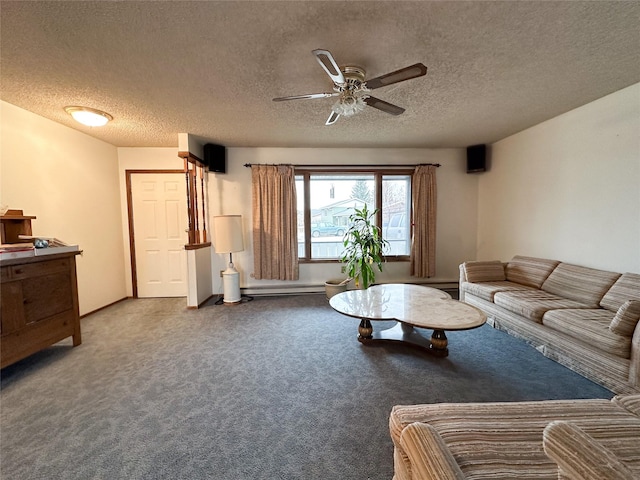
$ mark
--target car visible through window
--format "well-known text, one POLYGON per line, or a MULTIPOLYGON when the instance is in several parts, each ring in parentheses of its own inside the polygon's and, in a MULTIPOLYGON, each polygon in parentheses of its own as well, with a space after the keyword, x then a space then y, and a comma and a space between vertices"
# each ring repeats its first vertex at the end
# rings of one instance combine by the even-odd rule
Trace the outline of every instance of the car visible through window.
POLYGON ((311 224, 311 233, 313 237, 328 236, 343 236, 345 232, 345 228, 341 226, 337 226, 329 223, 323 222, 311 224))

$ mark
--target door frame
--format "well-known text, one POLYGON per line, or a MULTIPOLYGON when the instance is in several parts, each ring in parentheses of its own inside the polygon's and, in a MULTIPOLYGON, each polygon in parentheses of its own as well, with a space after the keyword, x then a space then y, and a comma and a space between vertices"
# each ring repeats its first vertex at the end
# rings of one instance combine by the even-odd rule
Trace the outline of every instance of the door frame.
POLYGON ((132 292, 132 298, 138 298, 137 271, 135 249, 135 234, 134 229, 133 206, 131 175, 136 174, 185 174, 184 170, 174 169, 176 170, 164 169, 155 170, 149 169, 131 169, 125 171, 126 192, 127 200, 127 208, 129 235, 130 260, 131 268, 132 292))

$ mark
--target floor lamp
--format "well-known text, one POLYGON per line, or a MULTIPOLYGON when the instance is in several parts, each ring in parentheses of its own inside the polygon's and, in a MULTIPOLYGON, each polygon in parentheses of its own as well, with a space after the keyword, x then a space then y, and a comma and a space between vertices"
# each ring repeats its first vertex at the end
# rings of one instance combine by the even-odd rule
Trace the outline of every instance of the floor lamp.
POLYGON ((235 268, 233 262, 232 253, 244 250, 242 222, 241 215, 213 216, 214 238, 214 246, 216 253, 229 253, 229 262, 227 268, 222 273, 223 280, 224 304, 235 304, 240 303, 242 298, 240 293, 239 278, 239 273, 235 268))

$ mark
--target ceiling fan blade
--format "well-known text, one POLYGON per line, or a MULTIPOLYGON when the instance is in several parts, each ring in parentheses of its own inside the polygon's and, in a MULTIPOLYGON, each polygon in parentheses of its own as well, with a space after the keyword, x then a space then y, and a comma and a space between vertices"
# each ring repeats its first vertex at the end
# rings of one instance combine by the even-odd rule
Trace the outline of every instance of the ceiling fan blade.
POLYGON ((370 96, 364 100, 367 105, 393 115, 398 115, 402 114, 405 110, 404 108, 394 105, 374 97, 370 96))
POLYGON ((331 113, 327 120, 325 124, 326 126, 334 124, 339 118, 341 116, 332 110, 331 113))
POLYGON ((283 101, 301 99, 307 99, 326 98, 336 96, 340 94, 337 92, 333 92, 329 93, 323 93, 311 94, 291 96, 283 97, 273 98, 273 101, 283 101))
POLYGON ((366 81, 366 87, 370 89, 375 89, 414 78, 426 75, 428 68, 421 63, 418 63, 404 68, 366 81))
POLYGON ((344 85, 346 81, 343 74, 337 64, 331 53, 329 51, 321 49, 317 49, 312 52, 316 57, 317 61, 331 78, 335 84, 340 85, 344 85))

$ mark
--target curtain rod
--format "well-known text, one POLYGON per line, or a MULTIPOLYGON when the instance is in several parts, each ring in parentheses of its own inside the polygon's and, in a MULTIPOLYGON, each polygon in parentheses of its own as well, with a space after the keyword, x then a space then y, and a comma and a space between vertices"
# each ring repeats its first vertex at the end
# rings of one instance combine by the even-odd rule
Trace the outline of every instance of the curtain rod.
MULTIPOLYGON (((303 164, 299 165, 291 164, 255 164, 247 163, 243 165, 248 168, 254 165, 284 166, 290 166, 302 168, 320 168, 324 169, 347 168, 362 168, 366 169, 372 167, 371 165, 355 164, 309 164, 307 165, 303 164)), ((378 164, 372 166, 378 168, 403 168, 421 166, 431 166, 440 167, 442 164, 424 163, 418 164, 378 164)))

